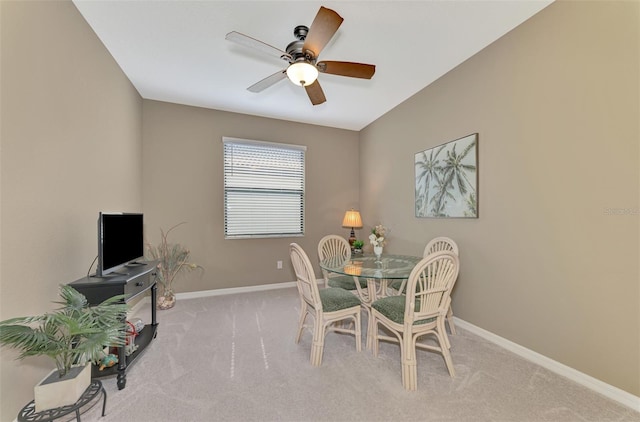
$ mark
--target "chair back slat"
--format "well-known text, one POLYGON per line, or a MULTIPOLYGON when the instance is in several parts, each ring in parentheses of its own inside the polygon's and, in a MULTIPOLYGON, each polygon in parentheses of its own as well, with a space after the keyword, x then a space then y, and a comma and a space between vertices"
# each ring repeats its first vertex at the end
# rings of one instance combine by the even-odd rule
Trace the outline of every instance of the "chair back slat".
POLYGON ((454 254, 459 255, 459 250, 458 246, 455 241, 447 237, 441 236, 432 239, 428 243, 425 248, 423 253, 423 257, 425 257, 432 253, 443 251, 452 251, 454 254))
POLYGON ((317 310, 322 311, 322 305, 320 300, 318 288, 314 271, 311 263, 305 251, 296 243, 290 243, 290 254, 291 260, 296 276, 297 286, 301 299, 317 310))
POLYGON ((407 284, 405 314, 405 324, 411 324, 422 319, 433 317, 439 314, 446 314, 449 306, 449 297, 459 271, 459 260, 457 255, 451 251, 441 251, 430 254, 418 263, 410 274, 407 284))

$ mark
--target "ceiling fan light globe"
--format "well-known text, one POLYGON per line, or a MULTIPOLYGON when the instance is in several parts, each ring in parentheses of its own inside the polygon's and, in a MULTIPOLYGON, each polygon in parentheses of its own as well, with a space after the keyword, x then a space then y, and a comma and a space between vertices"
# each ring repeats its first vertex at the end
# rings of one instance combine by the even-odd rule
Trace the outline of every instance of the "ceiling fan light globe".
POLYGON ((287 68, 286 72, 288 77, 294 85, 302 86, 306 86, 310 85, 315 82, 318 76, 318 69, 310 63, 302 62, 297 62, 292 64, 287 68))

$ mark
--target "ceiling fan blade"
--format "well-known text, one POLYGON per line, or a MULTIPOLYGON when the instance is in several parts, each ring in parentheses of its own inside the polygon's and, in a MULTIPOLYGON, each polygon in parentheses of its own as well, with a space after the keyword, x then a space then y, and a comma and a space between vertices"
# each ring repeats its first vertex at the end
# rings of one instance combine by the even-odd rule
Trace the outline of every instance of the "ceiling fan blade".
POLYGON ((280 58, 289 62, 293 60, 292 56, 286 52, 275 47, 253 38, 235 31, 233 31, 228 33, 225 37, 225 39, 236 43, 242 45, 259 50, 266 54, 280 58))
POLYGON ((316 64, 316 66, 320 72, 325 73, 358 78, 371 79, 375 72, 376 66, 368 64, 340 61, 323 61, 316 64))
POLYGON ((322 50, 333 36, 343 22, 343 18, 339 14, 332 10, 321 6, 311 25, 303 46, 303 53, 309 51, 313 52, 314 58, 317 58, 322 50))
POLYGON ((280 81, 281 80, 286 78, 286 69, 277 72, 265 78, 251 86, 246 89, 251 92, 258 93, 280 81))
POLYGON ((317 79, 313 84, 306 86, 305 85, 305 89, 311 102, 315 106, 324 103, 326 100, 324 93, 317 79))

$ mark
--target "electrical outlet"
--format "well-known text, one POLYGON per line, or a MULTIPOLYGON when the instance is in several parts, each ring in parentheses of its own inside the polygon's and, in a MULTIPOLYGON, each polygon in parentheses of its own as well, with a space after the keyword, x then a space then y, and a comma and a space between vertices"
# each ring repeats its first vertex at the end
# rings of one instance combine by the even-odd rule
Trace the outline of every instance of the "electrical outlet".
POLYGON ((283 267, 283 261, 279 260, 277 262, 277 269, 282 269, 283 267))

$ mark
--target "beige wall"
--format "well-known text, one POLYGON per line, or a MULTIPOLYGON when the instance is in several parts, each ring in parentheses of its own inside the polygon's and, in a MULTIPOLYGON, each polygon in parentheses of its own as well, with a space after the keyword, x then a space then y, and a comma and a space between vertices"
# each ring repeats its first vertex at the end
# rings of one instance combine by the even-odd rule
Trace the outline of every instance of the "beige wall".
MULTIPOLYGON (((97 253, 97 217, 100 210, 141 210, 142 99, 70 1, 16 2, 2 0, 0 6, 1 68, 1 160, 0 319, 46 312, 57 307, 51 302, 58 299, 58 286, 84 276, 97 253)), ((18 355, 11 349, 3 348, 0 353, 0 420, 9 421, 15 418, 19 409, 33 398, 33 387, 53 366, 53 362, 45 358, 29 358, 22 361, 12 360, 18 355)))
MULTIPOLYGON (((392 228, 389 252, 419 254, 429 237, 446 233, 460 243, 463 267, 454 297, 456 312, 461 318, 639 396, 640 293, 638 267, 640 226, 637 215, 606 215, 606 208, 639 209, 638 92, 638 3, 557 3, 547 9, 359 133, 142 100, 70 2, 0 2, 0 99, 0 319, 52 310, 58 286, 85 274, 96 253, 95 226, 98 210, 145 211, 147 237, 157 241, 158 229, 186 220, 175 236, 193 250, 194 259, 206 269, 202 276, 192 275, 178 284, 179 292, 292 281, 286 248, 292 239, 224 241, 222 231, 221 137, 230 136, 307 145, 307 236, 297 239, 315 260, 315 246, 322 234, 348 231, 339 226, 345 208, 360 205, 366 227, 357 234, 364 239, 368 227, 381 221, 392 228), (475 132, 480 134, 480 218, 476 220, 416 219, 413 210, 413 159, 415 152, 475 132), (284 270, 275 270, 276 260, 284 261, 284 270)), ((12 420, 20 407, 32 398, 32 387, 52 366, 47 360, 36 358, 14 362, 15 352, 4 348, 0 353, 0 420, 12 420)))
POLYGON ((377 121, 361 132, 361 210, 366 217, 391 226, 389 252, 419 254, 430 237, 449 235, 460 244, 461 272, 454 294, 454 312, 463 319, 635 395, 640 395, 639 188, 639 2, 560 2, 556 2, 377 121), (414 217, 414 153, 475 132, 479 133, 479 219, 427 219, 414 217), (626 215, 607 215, 607 209, 629 209, 626 215))
POLYGON ((206 109, 145 100, 143 104, 143 203, 148 238, 155 243, 159 240, 159 228, 165 229, 184 220, 188 223, 175 230, 170 240, 178 241, 191 248, 193 260, 204 268, 204 274, 191 273, 175 284, 177 292, 195 291, 294 281, 295 277, 289 260, 288 247, 292 241, 299 243, 307 252, 313 262, 317 262, 316 246, 321 237, 330 233, 338 233, 348 237, 348 230, 341 227, 342 218, 348 207, 358 207, 358 133, 350 131, 250 116, 206 109), (305 236, 297 238, 225 240, 224 233, 222 136, 303 145, 307 146, 306 159, 305 236), (283 261, 283 270, 276 270, 277 260, 283 261))

